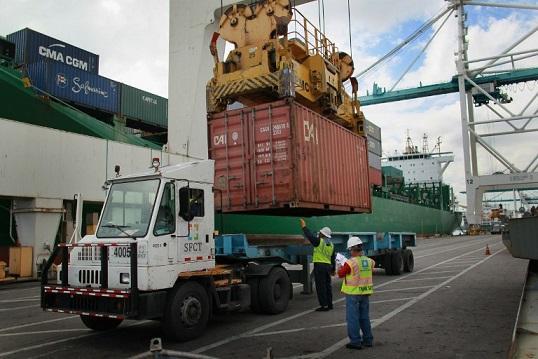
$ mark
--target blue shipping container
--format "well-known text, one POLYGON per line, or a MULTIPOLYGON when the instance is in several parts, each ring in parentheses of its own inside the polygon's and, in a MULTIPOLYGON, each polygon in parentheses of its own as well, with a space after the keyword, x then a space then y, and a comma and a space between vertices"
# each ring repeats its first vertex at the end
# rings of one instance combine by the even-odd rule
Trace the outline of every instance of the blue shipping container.
POLYGON ((57 62, 46 61, 28 65, 28 72, 32 85, 52 95, 65 101, 70 101, 88 107, 106 111, 112 113, 119 113, 120 83, 98 75, 79 70, 69 66, 61 64, 57 62))
POLYGON ((14 33, 7 35, 7 39, 16 44, 15 62, 18 64, 30 64, 49 59, 66 65, 70 67, 96 74, 98 74, 99 60, 99 55, 84 50, 77 47, 27 28, 25 28, 14 33))

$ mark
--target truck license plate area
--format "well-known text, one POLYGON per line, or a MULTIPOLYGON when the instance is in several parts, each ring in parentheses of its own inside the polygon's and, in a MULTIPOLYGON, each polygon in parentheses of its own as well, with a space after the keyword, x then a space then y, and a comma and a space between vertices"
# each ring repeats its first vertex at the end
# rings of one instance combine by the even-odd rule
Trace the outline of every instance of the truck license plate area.
POLYGON ((130 295, 129 291, 117 290, 96 290, 89 288, 82 288, 43 286, 42 304, 43 309, 49 311, 63 312, 79 314, 102 314, 111 317, 123 318, 131 315, 131 308, 130 295))

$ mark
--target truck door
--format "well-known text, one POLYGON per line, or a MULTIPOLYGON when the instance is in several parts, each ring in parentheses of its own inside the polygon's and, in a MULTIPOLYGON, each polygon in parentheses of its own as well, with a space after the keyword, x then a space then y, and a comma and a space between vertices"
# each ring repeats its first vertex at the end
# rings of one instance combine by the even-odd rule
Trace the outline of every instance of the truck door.
POLYGON ((177 218, 176 214, 177 203, 176 188, 174 182, 169 182, 165 184, 158 210, 154 228, 155 244, 162 245, 164 250, 167 254, 169 263, 173 263, 177 262, 177 247, 176 228, 177 218))
POLYGON ((180 262, 193 263, 204 259, 205 243, 202 226, 204 219, 204 190, 186 183, 183 187, 178 184, 179 190, 179 217, 178 232, 179 246, 178 253, 180 262))

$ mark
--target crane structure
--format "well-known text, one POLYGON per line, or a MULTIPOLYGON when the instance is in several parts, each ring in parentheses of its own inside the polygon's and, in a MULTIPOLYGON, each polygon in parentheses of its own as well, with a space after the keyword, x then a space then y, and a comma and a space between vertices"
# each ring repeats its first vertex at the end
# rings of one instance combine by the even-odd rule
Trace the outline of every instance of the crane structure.
POLYGON ((537 25, 498 55, 469 60, 468 55, 469 38, 467 30, 467 15, 465 8, 469 6, 480 6, 527 10, 532 11, 538 10, 538 5, 510 3, 485 2, 470 0, 450 0, 446 9, 425 24, 387 54, 356 76, 359 77, 388 59, 404 46, 416 38, 435 22, 446 16, 443 22, 410 65, 389 90, 374 84, 372 93, 359 97, 360 105, 365 106, 459 92, 467 200, 466 217, 471 225, 479 225, 481 221, 483 198, 484 192, 494 192, 536 188, 538 181, 538 152, 524 168, 519 168, 508 159, 508 155, 491 143, 486 142, 485 138, 496 136, 512 136, 517 143, 517 135, 538 131, 538 128, 531 125, 538 115, 538 109, 531 109, 538 96, 537 92, 517 114, 505 105, 513 100, 500 91, 500 86, 538 80, 538 67, 524 67, 520 65, 523 59, 538 58, 538 49, 534 48, 527 50, 517 51, 513 50, 538 31, 537 25), (456 64, 457 74, 448 82, 420 86, 412 88, 393 90, 424 52, 446 21, 454 13, 458 23, 458 50, 456 54, 456 64), (477 156, 478 147, 483 148, 504 166, 508 173, 482 174, 477 156), (475 108, 484 106, 494 114, 494 119, 482 121, 475 121, 475 108), (497 132, 485 130, 476 131, 494 123, 503 123, 510 127, 507 131, 497 132))

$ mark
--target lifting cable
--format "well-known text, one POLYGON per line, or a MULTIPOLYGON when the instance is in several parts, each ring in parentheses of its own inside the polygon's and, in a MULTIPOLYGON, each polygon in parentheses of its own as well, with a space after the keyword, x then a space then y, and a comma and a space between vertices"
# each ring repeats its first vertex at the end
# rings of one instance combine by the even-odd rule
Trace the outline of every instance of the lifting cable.
POLYGON ((355 76, 357 78, 362 76, 371 70, 378 65, 382 63, 396 55, 401 49, 426 32, 431 26, 446 14, 452 10, 452 8, 448 7, 435 16, 431 18, 410 35, 401 43, 378 60, 355 76))
POLYGON ((348 12, 348 24, 349 40, 350 56, 353 60, 352 40, 351 18, 350 4, 350 0, 347 0, 348 12))

